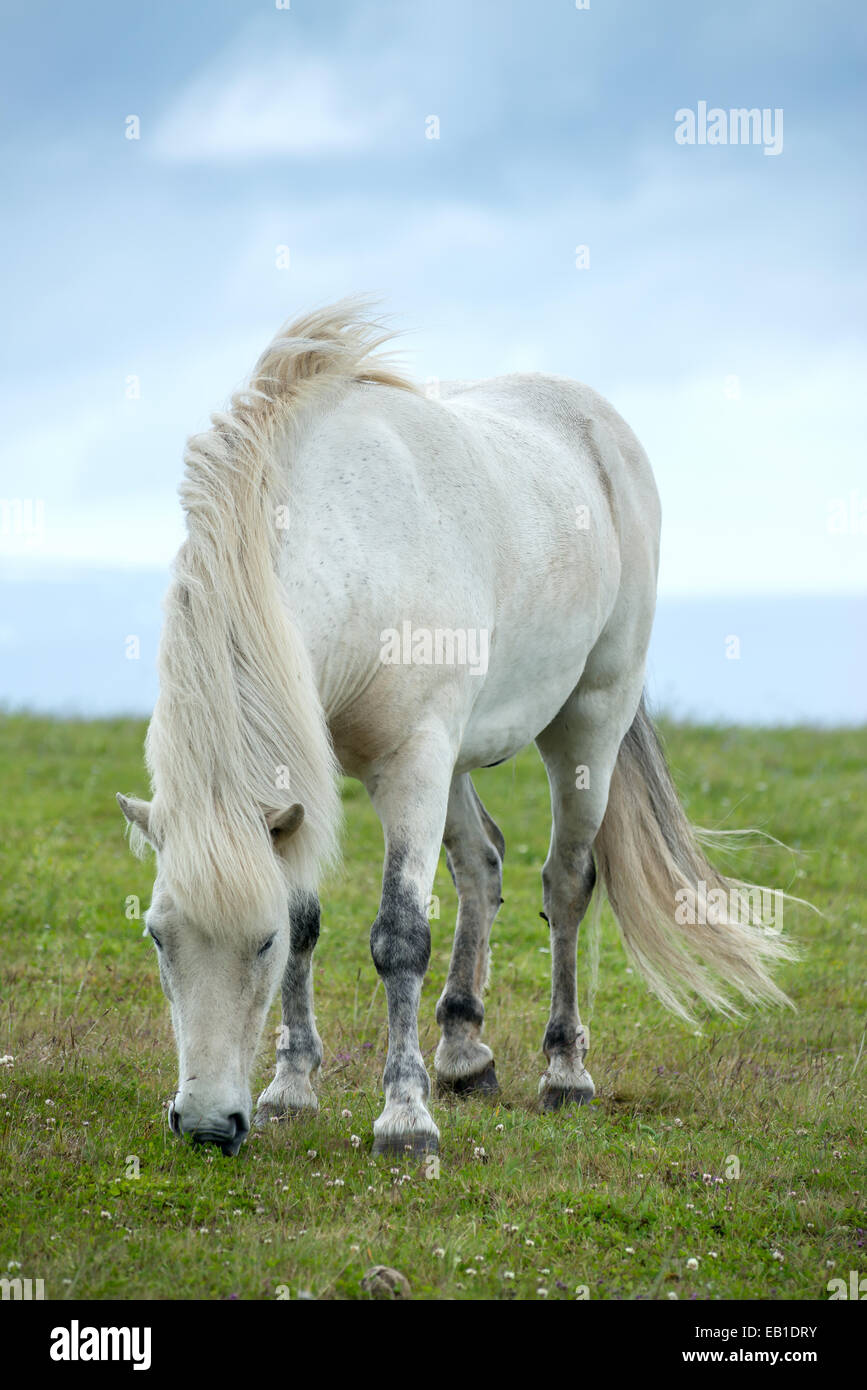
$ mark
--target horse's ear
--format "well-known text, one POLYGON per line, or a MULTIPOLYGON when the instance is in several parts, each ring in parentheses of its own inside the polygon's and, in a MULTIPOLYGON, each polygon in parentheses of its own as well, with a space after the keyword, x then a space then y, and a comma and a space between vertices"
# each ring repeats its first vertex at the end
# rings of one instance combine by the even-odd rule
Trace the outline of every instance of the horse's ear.
POLYGON ((128 823, 139 832, 146 842, 154 849, 159 849, 158 844, 150 829, 151 803, 117 793, 117 801, 128 823))
POLYGON ((295 803, 285 811, 270 813, 266 818, 266 822, 270 831, 274 848, 278 851, 298 830, 304 819, 304 806, 300 803, 295 803))

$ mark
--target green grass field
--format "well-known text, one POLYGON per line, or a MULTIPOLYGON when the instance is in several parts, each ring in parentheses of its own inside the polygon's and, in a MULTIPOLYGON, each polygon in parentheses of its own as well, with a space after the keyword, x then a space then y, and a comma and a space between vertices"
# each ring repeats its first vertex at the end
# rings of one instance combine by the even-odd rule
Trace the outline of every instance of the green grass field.
MULTIPOLYGON (((761 826, 798 852, 767 845, 738 855, 737 876, 786 888, 815 902, 826 917, 787 907, 785 930, 803 946, 803 960, 780 975, 798 1010, 688 1027, 667 1015, 629 969, 607 908, 603 917, 598 993, 583 1015, 591 1025, 590 1065, 599 1093, 593 1106, 544 1116, 535 1109, 550 970, 539 873, 549 834, 547 784, 534 751, 475 778, 480 793, 507 837, 505 904, 496 925, 486 1028, 503 1090, 498 1103, 433 1101, 442 1135, 438 1177, 414 1160, 392 1165, 369 1155, 386 1043, 384 997, 368 953, 368 929, 376 911, 382 849, 379 826, 361 787, 347 783, 345 869, 323 892, 323 930, 316 973, 318 1026, 325 1045, 318 1118, 256 1133, 235 1161, 179 1143, 168 1131, 164 1108, 176 1081, 174 1044, 151 945, 124 912, 130 894, 148 905, 153 865, 134 861, 127 848, 114 791, 146 793, 140 721, 60 722, 15 716, 1 719, 3 989, 0 1082, 0 1274, 44 1279, 47 1298, 364 1298, 362 1276, 373 1263, 401 1269, 418 1299, 573 1299, 582 1288, 591 1299, 828 1299, 828 1279, 867 1272, 864 1157, 865 999, 867 928, 865 765, 867 731, 735 730, 672 726, 664 729, 672 770, 693 821, 712 827, 761 826)), ((420 1023, 423 1050, 430 1066, 438 1035, 433 1015, 449 956, 456 901, 443 863, 435 887, 441 901, 420 1023)), ((255 1087, 271 1078, 276 1003, 262 1042, 255 1087)), ((587 953, 578 953, 583 1003, 590 987, 587 953)))

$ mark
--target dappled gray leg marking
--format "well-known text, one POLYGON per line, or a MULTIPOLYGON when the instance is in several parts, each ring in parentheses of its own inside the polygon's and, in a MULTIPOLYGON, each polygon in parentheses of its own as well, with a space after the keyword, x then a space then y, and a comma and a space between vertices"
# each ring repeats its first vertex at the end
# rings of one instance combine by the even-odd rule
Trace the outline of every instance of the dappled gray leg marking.
POLYGON ((320 932, 320 906, 316 896, 308 895, 299 900, 290 910, 290 949, 282 984, 282 1028, 277 1050, 277 1064, 274 1079, 259 1098, 255 1123, 262 1124, 273 1118, 281 1119, 293 1114, 317 1112, 318 1100, 311 1081, 321 1065, 323 1054, 322 1044, 316 1028, 313 1006, 313 954, 320 932))
POLYGON ((427 1106, 431 1087, 421 1053, 418 1034, 418 1006, 431 945, 430 928, 426 912, 444 831, 449 790, 454 764, 454 746, 447 734, 429 716, 424 728, 410 735, 384 765, 380 764, 366 784, 384 829, 386 849, 381 903, 370 937, 372 958, 385 986, 389 1027, 388 1052, 383 1079, 385 1107, 374 1123, 374 1153, 436 1152, 439 1133, 427 1106))
POLYGON ((581 1024, 577 1000, 576 956, 579 927, 592 895, 596 877, 592 846, 604 818, 610 782, 627 712, 616 709, 623 696, 617 685, 594 689, 589 670, 585 678, 550 726, 536 739, 551 784, 552 832, 549 853, 542 871, 544 911, 550 930, 552 969, 551 1010, 542 1045, 548 1064, 539 1084, 542 1108, 555 1109, 569 1103, 588 1103, 596 1092, 585 1062, 589 1043, 588 1030, 581 1024))
POLYGON ((389 1036, 387 1059, 383 1077, 386 1106, 374 1126, 374 1154, 437 1152, 438 1133, 425 1105, 430 1093, 430 1081, 420 1053, 417 1022, 421 988, 430 957, 431 939, 429 924, 413 881, 405 877, 407 846, 401 843, 388 851, 379 912, 371 930, 370 943, 374 964, 386 988, 389 1036))
POLYGON ((582 676, 568 700, 536 741, 548 775, 552 807, 552 833, 548 857, 543 868, 543 899, 550 930, 552 961, 552 991, 550 1015, 542 1045, 548 1064, 539 1086, 543 1109, 555 1109, 567 1103, 588 1103, 596 1092, 585 1062, 589 1044, 588 1029, 581 1023, 577 1002, 576 960, 578 931, 594 889, 596 872, 592 848, 605 818, 612 778, 622 739, 632 723, 641 695, 652 607, 632 603, 626 597, 612 615, 606 629, 587 658, 582 676))
POLYGON ((543 1109, 550 1110, 570 1103, 585 1104, 592 1100, 595 1093, 593 1082, 584 1064, 589 1044, 589 1031, 580 1021, 577 999, 576 963, 578 929, 591 897, 595 881, 595 868, 590 850, 585 848, 571 863, 564 863, 558 853, 549 858, 543 871, 543 895, 550 931, 552 966, 552 989, 550 1014, 543 1041, 543 1051, 549 1063, 539 1087, 543 1109))
POLYGON ((444 837, 449 868, 460 898, 453 950, 446 983, 435 1013, 443 1034, 434 1057, 440 1093, 496 1095, 498 1086, 491 1049, 480 1039, 485 1016, 482 997, 488 981, 490 956, 489 939, 491 928, 501 903, 502 869, 505 846, 503 836, 480 802, 468 774, 455 778, 450 795, 444 837))

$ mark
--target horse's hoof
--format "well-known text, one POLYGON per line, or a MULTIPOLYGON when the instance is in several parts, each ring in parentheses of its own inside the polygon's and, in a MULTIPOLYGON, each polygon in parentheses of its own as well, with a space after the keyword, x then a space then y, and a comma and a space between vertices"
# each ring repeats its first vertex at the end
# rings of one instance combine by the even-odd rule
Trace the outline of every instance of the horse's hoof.
POLYGON ((493 1060, 481 1072, 452 1079, 438 1078, 437 1083, 438 1094, 458 1096, 475 1095, 491 1097, 496 1096, 500 1091, 493 1060))
POLYGON ((279 1107, 269 1104, 258 1106, 253 1121, 253 1127, 261 1129, 267 1127, 273 1123, 285 1124, 297 1119, 312 1118, 317 1114, 317 1110, 312 1107, 279 1107))
POLYGON ((438 1137, 434 1134, 384 1136, 374 1137, 373 1156, 406 1157, 419 1157, 430 1154, 438 1154, 438 1137))
POLYGON ((541 1107, 544 1112, 550 1112, 572 1105, 582 1106, 588 1105, 594 1100, 595 1088, 587 1089, 571 1086, 563 1088, 550 1088, 543 1092, 541 1099, 541 1107))

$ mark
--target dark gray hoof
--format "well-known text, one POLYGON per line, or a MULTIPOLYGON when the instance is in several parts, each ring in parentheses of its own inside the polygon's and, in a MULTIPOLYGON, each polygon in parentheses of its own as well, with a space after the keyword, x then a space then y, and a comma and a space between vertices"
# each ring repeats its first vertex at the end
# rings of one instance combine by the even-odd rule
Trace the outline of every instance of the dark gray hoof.
POLYGON ((439 1145, 437 1136, 432 1134, 375 1137, 372 1152, 374 1156, 403 1157, 419 1157, 429 1154, 437 1154, 439 1145))
POLYGON ((581 1106, 588 1105, 593 1101, 595 1093, 593 1089, 586 1090, 576 1087, 549 1089, 542 1094, 541 1101, 541 1107, 544 1112, 555 1111, 571 1105, 581 1106))
POLYGON ((438 1095, 445 1096, 449 1095, 458 1096, 475 1095, 493 1097, 497 1095, 500 1089, 496 1075, 494 1063, 490 1062, 483 1071, 451 1080, 443 1078, 437 1078, 438 1095))

